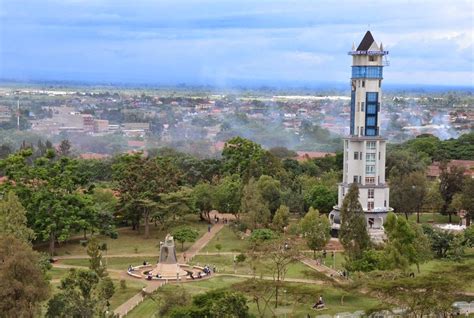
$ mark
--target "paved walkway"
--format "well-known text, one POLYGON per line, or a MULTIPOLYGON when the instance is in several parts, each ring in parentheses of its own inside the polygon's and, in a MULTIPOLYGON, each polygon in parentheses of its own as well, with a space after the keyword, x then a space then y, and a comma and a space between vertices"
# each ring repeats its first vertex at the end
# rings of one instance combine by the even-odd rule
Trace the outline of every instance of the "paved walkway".
POLYGON ((329 277, 339 282, 345 282, 346 280, 342 278, 339 272, 335 270, 324 265, 318 264, 319 263, 315 260, 308 257, 301 257, 300 260, 301 262, 309 267, 310 267, 317 271, 322 273, 328 277, 329 277))
POLYGON ((207 232, 200 238, 185 252, 186 254, 186 262, 184 259, 183 254, 185 253, 181 253, 178 258, 178 262, 181 263, 186 263, 190 260, 205 246, 209 243, 212 239, 224 226, 224 224, 220 223, 219 224, 215 224, 211 226, 210 232, 207 232))

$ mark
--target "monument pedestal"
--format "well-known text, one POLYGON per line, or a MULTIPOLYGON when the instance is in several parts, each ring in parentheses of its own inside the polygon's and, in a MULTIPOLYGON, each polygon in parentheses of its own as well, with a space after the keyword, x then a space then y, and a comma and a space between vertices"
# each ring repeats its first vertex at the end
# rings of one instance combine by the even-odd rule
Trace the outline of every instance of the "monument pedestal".
POLYGON ((178 263, 172 264, 162 263, 158 263, 156 267, 149 272, 149 274, 155 277, 158 273, 162 279, 176 279, 179 274, 179 278, 183 278, 187 276, 188 274, 187 272, 180 267, 178 263))

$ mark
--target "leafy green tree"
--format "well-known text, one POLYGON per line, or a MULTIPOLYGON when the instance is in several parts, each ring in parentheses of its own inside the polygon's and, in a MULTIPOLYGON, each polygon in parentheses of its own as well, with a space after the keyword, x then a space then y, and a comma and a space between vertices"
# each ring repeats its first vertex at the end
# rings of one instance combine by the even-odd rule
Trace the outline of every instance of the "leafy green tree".
POLYGON ((444 204, 442 208, 442 214, 449 214, 449 221, 451 224, 451 218, 452 212, 449 207, 455 194, 461 191, 464 181, 464 169, 454 166, 448 168, 447 163, 442 163, 440 166, 441 173, 440 174, 440 182, 439 187, 441 195, 444 201, 444 204))
POLYGON ((313 252, 315 258, 316 251, 324 248, 330 239, 330 226, 329 221, 326 216, 319 214, 319 211, 311 207, 307 213, 301 221, 300 226, 307 245, 313 252))
POLYGON ((427 188, 427 192, 425 196, 424 200, 422 204, 422 209, 433 213, 438 213, 442 207, 444 202, 441 196, 439 189, 439 185, 436 183, 431 183, 427 188))
POLYGON ((239 175, 235 174, 233 175, 224 177, 220 181, 215 188, 214 196, 216 208, 221 212, 234 214, 238 219, 240 210, 241 203, 242 189, 242 182, 239 175))
POLYGON ((46 317, 69 317, 86 318, 91 317, 104 316, 107 309, 107 302, 111 294, 110 286, 106 288, 101 285, 99 277, 94 271, 86 270, 79 270, 71 269, 66 277, 62 279, 59 288, 60 292, 48 301, 48 308, 46 313, 46 317))
POLYGON ((118 158, 117 163, 113 165, 114 173, 114 178, 117 184, 117 189, 120 194, 120 204, 127 213, 129 218, 132 222, 133 228, 138 230, 140 222, 143 219, 145 230, 145 237, 149 238, 149 224, 154 211, 156 211, 160 198, 164 194, 177 190, 179 178, 180 177, 175 165, 169 160, 158 157, 152 159, 142 157, 140 153, 132 155, 124 155, 118 158))
POLYGON ((366 221, 362 207, 359 201, 359 190, 357 184, 353 183, 348 192, 344 198, 340 214, 341 216, 341 225, 339 235, 340 240, 345 250, 346 255, 348 256, 350 260, 360 258, 364 250, 368 249, 370 245, 370 240, 366 226, 366 221))
POLYGON ((391 180, 393 176, 402 175, 406 175, 412 172, 424 172, 430 161, 429 157, 422 153, 414 153, 410 151, 398 149, 398 148, 393 149, 389 148, 388 150, 386 164, 386 170, 388 179, 391 180))
POLYGON ((200 183, 194 187, 193 191, 196 207, 200 212, 201 220, 205 220, 210 223, 211 222, 210 217, 210 212, 213 208, 215 199, 214 198, 215 193, 214 188, 215 187, 208 183, 200 183))
POLYGON ((236 173, 242 176, 247 170, 252 162, 257 163, 261 160, 265 152, 260 145, 249 140, 241 137, 234 137, 226 142, 222 153, 224 164, 224 171, 232 174, 236 173))
POLYGON ((423 225, 423 232, 430 238, 432 250, 438 258, 452 258, 458 260, 460 259, 464 252, 464 248, 468 242, 467 243, 462 234, 456 234, 451 231, 447 231, 435 228, 428 225, 423 225))
POLYGON ((280 205, 280 206, 276 211, 273 218, 272 224, 275 229, 279 231, 283 231, 285 227, 289 224, 289 209, 288 207, 284 205, 280 205))
POLYGON ((41 303, 48 299, 50 292, 49 283, 46 279, 46 276, 40 265, 41 262, 40 255, 32 250, 31 246, 23 240, 10 235, 0 235, 0 312, 2 317, 36 317, 40 316, 41 308, 41 303))
POLYGON ((196 200, 194 192, 192 188, 186 187, 181 187, 179 190, 161 195, 160 197, 160 201, 157 205, 155 210, 153 214, 153 219, 158 220, 160 224, 165 225, 165 221, 171 214, 173 221, 177 218, 188 214, 192 214, 196 213, 196 200))
POLYGON ((318 184, 310 189, 305 196, 305 202, 308 207, 312 207, 324 213, 329 213, 337 202, 337 191, 333 190, 326 186, 321 184, 318 184))
POLYGON ((71 150, 72 146, 69 140, 67 139, 63 139, 65 140, 62 140, 58 148, 58 150, 57 152, 59 157, 66 157, 71 155, 71 150))
POLYGON ((281 195, 280 186, 280 182, 271 177, 266 175, 261 175, 257 182, 257 187, 262 197, 267 203, 269 209, 272 215, 273 215, 280 205, 280 199, 281 195))
POLYGON ((259 243, 277 238, 278 236, 275 232, 270 229, 257 229, 253 231, 252 232, 250 236, 250 241, 257 243, 259 243))
POLYGON ((452 311, 452 305, 460 291, 465 283, 454 276, 459 274, 445 271, 441 272, 434 271, 422 276, 414 277, 398 277, 390 279, 383 277, 379 278, 373 277, 366 279, 368 290, 377 294, 379 299, 382 303, 383 308, 396 306, 406 308, 406 314, 418 317, 433 314, 437 315, 442 314, 446 315, 452 311))
POLYGON ((101 278, 107 275, 107 271, 106 268, 102 263, 102 254, 100 248, 100 247, 96 238, 91 238, 88 243, 87 246, 87 253, 90 259, 89 260, 89 268, 93 271, 101 278))
POLYGON ((419 212, 422 207, 424 201, 427 193, 426 175, 422 172, 413 172, 406 174, 393 174, 390 180, 390 203, 396 212, 403 212, 408 221, 408 215, 414 212, 417 212, 417 223, 419 223, 419 212))
POLYGON ((470 223, 470 220, 474 218, 474 179, 470 178, 466 178, 462 187, 460 196, 461 206, 463 210, 467 211, 466 220, 466 222, 469 227, 470 223))
POLYGON ((32 229, 28 228, 27 223, 26 211, 21 203, 19 199, 13 191, 9 191, 6 195, 0 202, 0 235, 12 235, 21 240, 28 243, 32 241, 35 237, 35 233, 32 229))
POLYGON ((289 246, 286 241, 282 240, 269 240, 263 247, 263 252, 269 261, 268 268, 271 270, 273 278, 275 291, 275 308, 277 308, 279 303, 279 292, 288 270, 290 264, 295 262, 300 255, 296 245, 289 246))
POLYGON ((194 242, 199 236, 199 232, 196 230, 192 228, 188 227, 182 227, 175 230, 174 230, 172 234, 174 239, 181 243, 181 249, 183 252, 184 248, 184 243, 187 242, 194 242))
POLYGON ((430 257, 431 247, 428 237, 422 232, 420 227, 414 224, 410 224, 409 222, 402 218, 397 217, 394 213, 389 213, 384 226, 385 228, 388 239, 388 243, 385 247, 386 254, 392 268, 407 269, 409 265, 416 264, 419 273, 419 267, 420 263, 427 261, 430 257))
POLYGON ((241 204, 241 208, 242 212, 246 217, 251 228, 254 229, 261 225, 266 226, 270 220, 271 214, 267 203, 262 196, 254 179, 252 178, 247 185, 243 188, 243 194, 241 204))
POLYGON ((53 150, 48 150, 46 156, 36 159, 32 163, 29 159, 32 154, 30 150, 23 150, 0 162, 0 168, 3 168, 9 182, 4 186, 14 188, 16 193, 27 210, 28 223, 35 232, 38 238, 44 240, 49 240, 50 246, 50 255, 54 254, 56 240, 65 241, 74 231, 89 229, 95 224, 96 217, 89 195, 83 192, 86 180, 79 178, 77 172, 77 160, 66 157, 56 158, 53 150))
POLYGON ((183 286, 179 286, 165 285, 160 288, 157 292, 156 300, 159 305, 159 309, 157 313, 159 317, 166 317, 174 308, 178 307, 182 307, 190 305, 192 297, 183 286))
POLYGON ((174 308, 170 311, 169 318, 188 318, 198 317, 221 318, 229 317, 236 318, 249 318, 250 316, 246 298, 242 293, 218 289, 194 296, 191 306, 179 307, 174 308))

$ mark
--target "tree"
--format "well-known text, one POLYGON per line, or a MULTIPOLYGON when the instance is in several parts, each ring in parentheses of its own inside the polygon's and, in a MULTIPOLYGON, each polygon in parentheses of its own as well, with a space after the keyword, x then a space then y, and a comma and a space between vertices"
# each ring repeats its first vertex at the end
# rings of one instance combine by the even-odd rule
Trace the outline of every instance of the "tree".
POLYGON ((408 215, 414 212, 417 212, 417 223, 419 223, 419 212, 424 202, 427 191, 426 177, 423 172, 413 172, 406 174, 393 174, 390 180, 390 186, 391 190, 390 201, 391 205, 396 212, 404 212, 406 219, 408 219, 408 215))
POLYGON ((205 220, 210 223, 211 222, 210 217, 210 212, 213 208, 214 198, 214 187, 208 183, 200 183, 194 187, 193 191, 196 207, 200 212, 201 220, 205 220))
POLYGON ((217 185, 216 185, 214 194, 215 206, 220 212, 227 213, 233 213, 238 219, 241 205, 242 187, 242 182, 238 174, 232 174, 234 175, 223 177, 217 185))
POLYGON ((466 178, 462 187, 460 196, 461 206, 466 212, 467 210, 466 221, 466 225, 469 226, 470 224, 470 220, 474 218, 474 179, 470 178, 466 178))
POLYGON ((180 176, 175 165, 168 159, 159 157, 155 158, 143 158, 140 153, 132 155, 124 155, 118 158, 117 163, 113 165, 114 174, 114 178, 117 184, 117 189, 120 194, 120 203, 122 210, 126 211, 134 229, 139 230, 140 222, 143 218, 145 230, 145 238, 149 238, 149 225, 153 212, 157 209, 161 196, 167 193, 177 190, 179 180, 180 176))
POLYGON ((334 191, 328 187, 322 184, 317 184, 308 191, 305 196, 305 202, 308 207, 312 207, 324 213, 329 213, 333 208, 333 207, 337 202, 337 191, 334 191))
POLYGON ((260 225, 265 225, 269 222, 271 215, 267 202, 266 203, 259 191, 256 183, 253 177, 245 187, 244 186, 241 205, 242 213, 245 214, 251 228, 251 229, 255 229, 260 225))
POLYGON ((191 302, 191 295, 187 292, 185 288, 181 286, 176 286, 166 285, 157 290, 157 295, 156 300, 159 305, 159 309, 157 313, 159 317, 166 317, 174 307, 183 307, 189 305, 191 302))
POLYGON ((107 303, 111 296, 112 290, 109 282, 102 283, 98 276, 94 271, 88 270, 79 270, 71 269, 66 277, 62 279, 59 288, 60 292, 48 301, 48 308, 46 313, 46 317, 74 317, 87 318, 91 317, 104 316, 107 309, 107 303))
POLYGON ((366 279, 369 290, 377 295, 382 302, 384 308, 396 306, 406 308, 406 314, 418 317, 443 314, 446 315, 452 311, 452 305, 456 298, 459 292, 466 284, 456 277, 457 273, 452 270, 447 271, 441 272, 430 272, 423 276, 414 277, 398 277, 390 279, 383 278, 379 279, 375 278, 366 279))
POLYGON ((339 235, 340 240, 349 258, 353 260, 359 258, 362 254, 370 245, 370 240, 366 226, 366 221, 362 207, 359 201, 359 190, 357 184, 353 183, 350 188, 344 199, 340 213, 341 217, 341 223, 339 235))
POLYGON ((310 208, 309 210, 301 221, 301 227, 303 235, 306 241, 308 248, 312 249, 315 258, 316 251, 324 248, 330 239, 330 227, 329 220, 324 215, 320 215, 317 209, 310 208))
POLYGON ((36 317, 40 316, 41 303, 48 299, 50 291, 49 286, 45 273, 39 265, 41 262, 39 254, 33 251, 30 245, 23 240, 10 235, 0 235, 0 311, 4 317, 36 317))
POLYGON ((196 230, 192 228, 188 227, 182 227, 175 230, 174 230, 172 234, 174 239, 181 243, 181 249, 183 252, 184 248, 184 243, 187 242, 194 242, 199 236, 199 232, 196 230))
POLYGON ((234 292, 220 289, 219 289, 200 294, 193 297, 192 305, 190 306, 177 307, 172 309, 169 314, 169 318, 187 318, 198 317, 221 318, 233 317, 234 318, 249 318, 250 316, 246 298, 244 295, 238 292, 234 292))
POLYGON ((279 307, 278 306, 279 298, 279 291, 283 281, 284 281, 289 265, 297 260, 299 256, 299 252, 295 246, 289 247, 284 241, 280 240, 276 240, 274 241, 269 241, 263 248, 263 252, 269 260, 269 269, 271 270, 275 287, 275 308, 279 307))
POLYGON ((464 169, 461 167, 453 166, 448 168, 447 162, 440 164, 441 173, 440 174, 440 182, 439 187, 441 195, 444 201, 444 204, 442 208, 442 214, 449 214, 449 221, 451 224, 451 218, 452 212, 449 208, 450 205, 455 193, 460 192, 463 186, 464 178, 464 169))
POLYGON ((257 163, 261 160, 265 152, 261 147, 261 146, 247 139, 240 137, 234 137, 226 142, 222 153, 224 164, 224 171, 228 172, 232 174, 236 173, 242 176, 247 170, 252 162, 257 163))
POLYGON ((280 195, 281 197, 280 188, 280 182, 267 175, 261 175, 257 182, 257 187, 262 197, 266 202, 271 214, 273 215, 280 205, 280 195))
POLYGON ((279 231, 283 231, 285 227, 289 224, 289 209, 288 207, 284 205, 280 205, 280 206, 276 211, 273 218, 272 224, 275 229, 279 231))
POLYGON ((21 203, 19 199, 13 191, 9 191, 6 195, 0 202, 0 234, 7 235, 13 235, 18 239, 28 243, 32 241, 35 237, 35 234, 33 230, 27 227, 27 222, 26 211, 21 203))
POLYGON ((96 238, 91 238, 88 243, 87 248, 87 253, 90 258, 89 261, 89 268, 97 274, 99 278, 101 278, 107 275, 107 271, 105 266, 102 263, 102 256, 98 242, 96 238))
POLYGON ((57 152, 59 157, 66 157, 71 155, 71 144, 69 140, 67 139, 63 140, 62 140, 58 148, 57 152))
POLYGON ((442 207, 444 202, 441 196, 439 189, 439 185, 437 183, 433 183, 428 186, 426 195, 422 204, 423 210, 429 211, 433 213, 438 213, 442 207))
POLYGON ((80 179, 77 168, 77 160, 66 157, 56 158, 53 150, 48 150, 45 157, 37 158, 33 163, 29 160, 32 154, 31 150, 23 150, 0 162, 0 167, 3 168, 9 182, 5 186, 14 189, 27 211, 28 223, 35 232, 38 238, 44 240, 49 240, 50 246, 50 255, 54 254, 56 240, 65 241, 74 231, 92 228, 96 223, 95 212, 88 194, 83 192, 88 180, 80 179))
POLYGON ((398 217, 393 213, 389 213, 384 226, 386 230, 388 241, 384 249, 391 268, 407 269, 409 265, 416 264, 419 273, 420 271, 419 264, 430 259, 431 253, 430 242, 428 238, 422 231, 420 226, 410 223, 404 219, 398 217))

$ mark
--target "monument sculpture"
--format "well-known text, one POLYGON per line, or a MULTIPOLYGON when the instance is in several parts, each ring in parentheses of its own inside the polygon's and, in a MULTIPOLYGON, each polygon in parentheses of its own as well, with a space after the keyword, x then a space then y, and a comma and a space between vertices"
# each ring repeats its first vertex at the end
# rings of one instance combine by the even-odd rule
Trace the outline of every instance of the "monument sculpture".
POLYGON ((186 277, 188 273, 178 264, 173 236, 167 234, 164 242, 160 242, 160 254, 159 261, 155 268, 150 271, 149 274, 156 277, 167 279, 178 279, 186 277))

